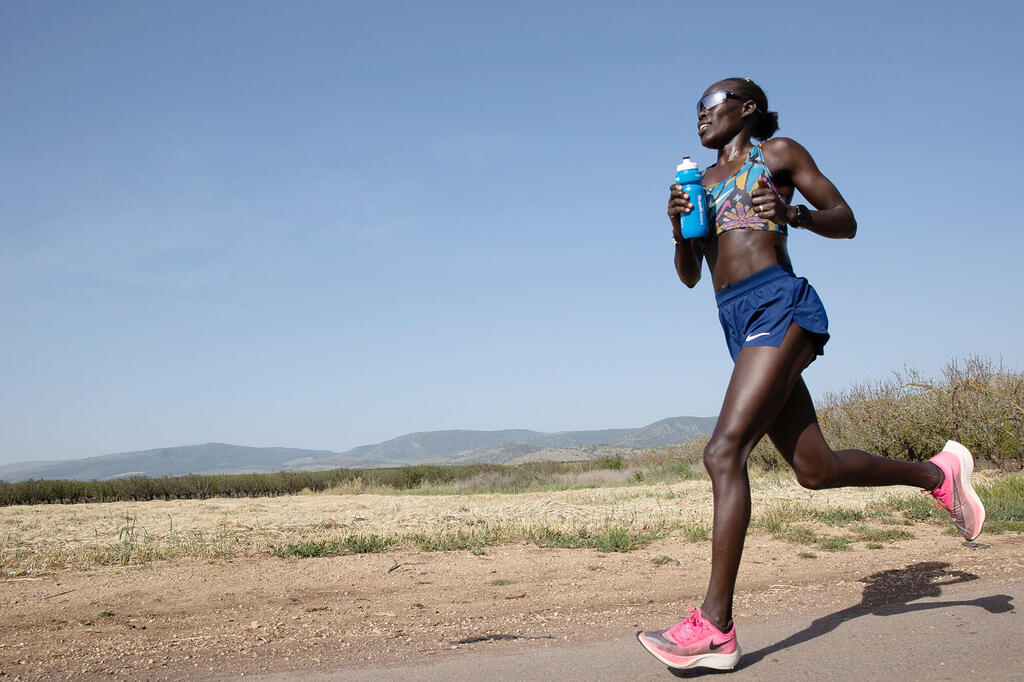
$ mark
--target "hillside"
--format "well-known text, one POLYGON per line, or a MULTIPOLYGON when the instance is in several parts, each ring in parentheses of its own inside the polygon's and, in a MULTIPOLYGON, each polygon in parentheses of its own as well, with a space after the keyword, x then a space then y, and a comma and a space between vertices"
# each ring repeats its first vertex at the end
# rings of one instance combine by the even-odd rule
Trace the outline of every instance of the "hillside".
POLYGON ((378 444, 361 446, 342 452, 275 447, 252 447, 218 443, 211 443, 154 449, 55 462, 25 462, 6 465, 0 468, 0 480, 13 482, 31 479, 65 479, 88 480, 140 475, 154 477, 190 474, 241 473, 261 473, 285 470, 308 471, 338 468, 371 468, 433 463, 468 463, 483 462, 508 463, 546 459, 583 459, 606 455, 612 447, 624 451, 679 443, 711 432, 716 418, 673 417, 640 428, 558 432, 550 433, 519 429, 490 431, 448 430, 407 434, 378 444))

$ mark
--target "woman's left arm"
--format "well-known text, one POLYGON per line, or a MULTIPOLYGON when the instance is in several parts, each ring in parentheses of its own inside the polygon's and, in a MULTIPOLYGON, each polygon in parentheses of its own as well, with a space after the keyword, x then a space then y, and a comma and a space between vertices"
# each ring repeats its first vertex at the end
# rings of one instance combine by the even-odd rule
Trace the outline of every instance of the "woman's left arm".
POLYGON ((751 193, 753 208, 758 216, 777 222, 792 224, 797 221, 799 227, 829 238, 853 238, 856 234, 857 225, 852 210, 833 183, 821 173, 813 159, 803 146, 789 138, 773 138, 762 144, 762 151, 769 168, 775 177, 788 177, 794 186, 815 208, 800 216, 797 207, 787 202, 763 182, 751 193))

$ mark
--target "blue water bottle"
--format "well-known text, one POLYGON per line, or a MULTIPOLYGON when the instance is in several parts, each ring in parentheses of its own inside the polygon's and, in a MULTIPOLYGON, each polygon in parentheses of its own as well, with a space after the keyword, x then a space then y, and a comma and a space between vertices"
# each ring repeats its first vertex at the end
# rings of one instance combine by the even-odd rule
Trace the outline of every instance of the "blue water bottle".
POLYGON ((689 214, 681 215, 681 229, 683 238, 707 237, 709 229, 707 201, 702 184, 702 174, 697 165, 689 156, 685 156, 682 163, 677 166, 675 180, 675 184, 681 184, 688 195, 693 208, 689 214))

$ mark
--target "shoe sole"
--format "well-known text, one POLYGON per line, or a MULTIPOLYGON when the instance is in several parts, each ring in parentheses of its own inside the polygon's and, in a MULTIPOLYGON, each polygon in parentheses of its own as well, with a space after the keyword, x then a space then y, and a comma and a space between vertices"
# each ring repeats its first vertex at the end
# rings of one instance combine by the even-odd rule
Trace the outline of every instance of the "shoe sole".
POLYGON ((703 667, 721 670, 732 670, 738 663, 741 656, 741 650, 737 642, 735 652, 727 654, 716 654, 710 653, 687 657, 678 657, 668 658, 656 649, 649 645, 642 636, 643 632, 638 630, 636 637, 639 643, 652 655, 671 669, 681 670, 699 667, 703 667))
POLYGON ((943 451, 952 453, 957 457, 960 463, 961 477, 960 475, 961 506, 964 516, 965 527, 969 527, 967 513, 968 511, 976 520, 977 532, 969 536, 966 530, 964 536, 967 541, 972 541, 980 535, 986 516, 984 505, 972 486, 971 479, 974 466, 972 455, 966 447, 955 441, 949 440, 943 448, 943 451))

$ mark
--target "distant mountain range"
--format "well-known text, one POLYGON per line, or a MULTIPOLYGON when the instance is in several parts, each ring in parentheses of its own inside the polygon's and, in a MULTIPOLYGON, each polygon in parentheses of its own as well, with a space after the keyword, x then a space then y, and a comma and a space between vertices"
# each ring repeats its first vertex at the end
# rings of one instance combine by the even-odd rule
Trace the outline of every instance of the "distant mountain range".
POLYGON ((672 417, 640 428, 548 433, 520 429, 493 431, 448 430, 407 434, 378 444, 361 446, 342 452, 272 447, 249 447, 218 443, 182 446, 99 456, 75 460, 40 462, 22 462, 0 466, 0 480, 11 482, 33 479, 67 479, 88 480, 132 476, 174 476, 192 473, 201 474, 323 470, 338 468, 374 468, 420 464, 517 463, 544 459, 561 460, 578 460, 683 442, 710 433, 716 421, 715 417, 672 417))

